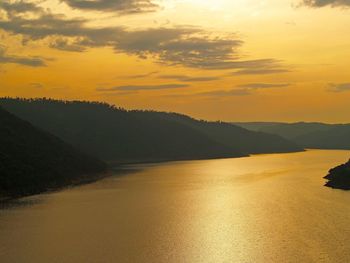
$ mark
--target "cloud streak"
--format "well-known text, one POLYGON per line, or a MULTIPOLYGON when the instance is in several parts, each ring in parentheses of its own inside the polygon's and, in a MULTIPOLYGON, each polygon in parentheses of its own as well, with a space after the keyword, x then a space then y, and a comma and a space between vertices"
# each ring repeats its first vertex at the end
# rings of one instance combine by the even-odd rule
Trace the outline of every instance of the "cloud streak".
POLYGON ((232 73, 231 75, 261 75, 274 74, 287 73, 291 71, 282 67, 284 66, 280 65, 271 65, 269 66, 273 68, 262 68, 254 69, 256 68, 249 69, 251 68, 246 69, 242 69, 232 73))
POLYGON ((350 0, 303 0, 302 4, 307 6, 314 7, 323 7, 327 6, 338 7, 350 7, 350 0))
POLYGON ((44 58, 34 56, 30 57, 19 56, 11 55, 6 54, 5 50, 4 48, 0 46, 0 64, 17 64, 32 67, 41 67, 46 66, 46 63, 44 58))
POLYGON ((143 74, 139 74, 127 76, 122 77, 124 78, 129 79, 138 79, 147 78, 152 76, 160 72, 158 71, 155 71, 151 72, 143 74))
POLYGON ((99 91, 108 92, 129 91, 135 91, 154 90, 158 90, 175 89, 191 87, 189 85, 185 84, 163 84, 161 85, 132 85, 118 86, 110 88, 98 88, 95 90, 99 91))
POLYGON ((272 83, 251 83, 247 84, 244 84, 236 86, 240 88, 251 89, 258 89, 275 88, 282 88, 290 86, 290 84, 288 83, 276 83, 278 84, 272 83))
POLYGON ((336 84, 334 83, 330 83, 327 88, 327 89, 329 92, 333 92, 337 93, 346 92, 350 91, 350 82, 348 83, 340 83, 336 84))
POLYGON ((151 1, 149 0, 61 0, 71 7, 75 9, 87 10, 91 11, 112 12, 116 12, 122 14, 133 14, 151 12, 158 10, 159 6, 151 1))
POLYGON ((163 79, 168 79, 175 80, 183 82, 205 82, 218 80, 221 78, 217 77, 203 77, 205 76, 199 77, 192 77, 184 75, 161 75, 157 77, 163 79))
POLYGON ((209 92, 206 92, 195 94, 200 96, 219 97, 226 97, 241 96, 245 96, 252 95, 254 91, 259 90, 257 89, 277 88, 281 88, 286 87, 291 85, 287 83, 279 83, 275 84, 271 83, 251 83, 247 84, 237 85, 236 88, 228 90, 217 90, 209 92))
POLYGON ((250 90, 246 89, 232 89, 230 90, 219 90, 208 92, 199 93, 195 94, 195 95, 207 97, 226 97, 245 96, 250 95, 252 94, 250 90))

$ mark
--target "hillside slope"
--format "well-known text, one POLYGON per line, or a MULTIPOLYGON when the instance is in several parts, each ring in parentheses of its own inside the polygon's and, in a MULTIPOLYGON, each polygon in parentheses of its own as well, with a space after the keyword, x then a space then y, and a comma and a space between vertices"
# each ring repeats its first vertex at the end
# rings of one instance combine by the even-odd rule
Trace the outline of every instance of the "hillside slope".
POLYGON ((94 176, 98 173, 104 172, 106 167, 104 163, 77 151, 71 146, 65 143, 56 137, 51 135, 36 128, 29 123, 20 119, 0 108, 0 196, 18 196, 36 193, 76 182, 80 180, 89 178, 94 176))

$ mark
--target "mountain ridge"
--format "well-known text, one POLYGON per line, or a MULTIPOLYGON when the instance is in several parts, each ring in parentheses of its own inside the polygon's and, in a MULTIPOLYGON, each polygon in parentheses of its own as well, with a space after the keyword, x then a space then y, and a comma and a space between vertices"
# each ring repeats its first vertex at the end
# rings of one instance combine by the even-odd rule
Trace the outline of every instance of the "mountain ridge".
POLYGON ((289 141, 278 136, 262 133, 255 133, 228 123, 203 121, 194 119, 185 115, 175 113, 135 110, 127 110, 104 103, 81 101, 65 101, 42 98, 38 99, 0 98, 0 105, 12 113, 57 136, 65 141, 86 152, 94 155, 106 161, 130 162, 135 161, 164 159, 169 160, 238 157, 246 156, 253 153, 265 153, 303 151, 302 148, 289 141))

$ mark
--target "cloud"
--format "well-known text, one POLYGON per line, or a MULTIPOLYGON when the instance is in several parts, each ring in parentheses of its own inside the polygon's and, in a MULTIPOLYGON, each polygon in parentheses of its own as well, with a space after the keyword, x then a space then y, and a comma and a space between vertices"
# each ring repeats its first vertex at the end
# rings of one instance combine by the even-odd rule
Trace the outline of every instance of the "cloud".
MULTIPOLYGON (((263 68, 257 69, 251 68, 253 69, 242 69, 232 73, 232 75, 261 75, 274 74, 285 73, 290 72, 290 70, 281 68, 263 68)), ((282 65, 281 66, 282 68, 282 65)))
POLYGON ((78 52, 82 52, 85 51, 85 47, 84 47, 80 45, 76 44, 74 40, 72 41, 69 39, 62 38, 59 38, 55 39, 48 45, 52 48, 64 51, 78 52))
POLYGON ((160 75, 159 78, 164 79, 169 79, 176 80, 184 82, 204 82, 218 80, 221 78, 217 77, 192 77, 184 75, 160 75))
POLYGON ((33 3, 29 2, 26 2, 21 0, 16 2, 2 1, 0 3, 0 8, 7 12, 10 16, 12 16, 19 13, 34 12, 40 12, 42 9, 33 3))
POLYGON ((328 85, 327 90, 330 92, 335 92, 337 93, 350 91, 350 83, 342 83, 334 84, 336 83, 331 83, 329 84, 328 85))
POLYGON ((237 85, 236 88, 229 90, 219 90, 208 92, 201 93, 195 94, 201 96, 222 97, 243 96, 252 95, 254 91, 259 90, 257 89, 276 88, 280 88, 289 86, 291 84, 287 84, 283 83, 281 84, 261 83, 251 83, 247 84, 237 85))
POLYGON ((149 0, 60 0, 67 4, 71 7, 77 9, 94 11, 113 12, 117 12, 123 14, 133 14, 138 13, 153 12, 159 9, 158 5, 149 0))
POLYGON ((250 90, 246 89, 232 89, 230 90, 217 90, 217 91, 198 93, 194 95, 198 95, 201 96, 218 97, 226 97, 241 96, 245 96, 250 95, 252 94, 250 90))
POLYGON ((118 86, 110 88, 97 88, 97 91, 102 91, 106 92, 108 91, 112 92, 117 91, 133 91, 152 90, 158 90, 171 89, 186 88, 190 86, 186 84, 164 84, 162 85, 134 85, 118 86))
POLYGON ((143 74, 132 75, 126 76, 123 78, 132 79, 137 79, 146 78, 154 75, 159 73, 159 71, 155 71, 151 72, 143 74))
POLYGON ((314 7, 323 7, 327 6, 338 7, 350 7, 350 0, 303 0, 302 4, 307 6, 314 7))
MULTIPOLYGON (((24 36, 24 43, 29 41, 48 40, 50 48, 73 52, 82 52, 88 48, 111 47, 118 53, 123 53, 136 56, 143 59, 150 58, 161 64, 172 66, 180 66, 212 70, 226 69, 247 70, 279 70, 283 66, 281 61, 273 59, 242 60, 239 54, 239 49, 244 43, 236 35, 224 36, 218 36, 197 27, 162 27, 137 30, 128 30, 123 27, 94 27, 88 26, 89 20, 82 18, 68 18, 62 15, 52 14, 48 10, 30 5, 22 9, 13 3, 5 1, 6 5, 1 6, 8 15, 9 19, 0 19, 0 28, 12 34, 24 36), (22 11, 29 11, 33 13, 32 17, 22 16, 22 11)), ((110 2, 109 1, 96 1, 98 2, 110 2)), ((79 2, 88 2, 84 0, 79 2)))
POLYGON ((34 88, 40 89, 44 87, 44 85, 40 83, 29 83, 29 87, 34 88))
POLYGON ((275 88, 281 88, 290 86, 290 84, 288 83, 280 83, 276 84, 270 83, 251 83, 247 84, 244 84, 236 86, 240 88, 251 89, 258 89, 275 88))
POLYGON ((180 65, 193 68, 214 69, 231 68, 236 62, 232 63, 237 52, 237 48, 241 46, 242 41, 238 39, 229 39, 217 37, 210 37, 203 29, 188 27, 176 27, 174 28, 152 28, 144 30, 134 31, 126 31, 121 34, 115 47, 115 51, 120 51, 129 54, 138 56, 141 58, 155 58, 159 63, 173 66, 180 65))
POLYGON ((5 49, 4 47, 0 46, 0 64, 16 64, 33 67, 41 67, 46 66, 45 59, 43 58, 34 56, 30 57, 19 56, 11 55, 6 54, 5 49))

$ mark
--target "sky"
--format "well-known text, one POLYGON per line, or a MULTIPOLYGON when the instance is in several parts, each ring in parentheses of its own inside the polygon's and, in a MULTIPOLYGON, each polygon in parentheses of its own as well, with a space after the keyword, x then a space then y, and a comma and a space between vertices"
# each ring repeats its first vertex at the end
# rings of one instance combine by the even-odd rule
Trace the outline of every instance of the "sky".
POLYGON ((314 121, 334 123, 350 123, 350 0, 151 0, 0 0, 0 96, 21 97, 49 97, 58 99, 103 101, 128 109, 147 109, 179 112, 201 119, 231 121, 314 121))

